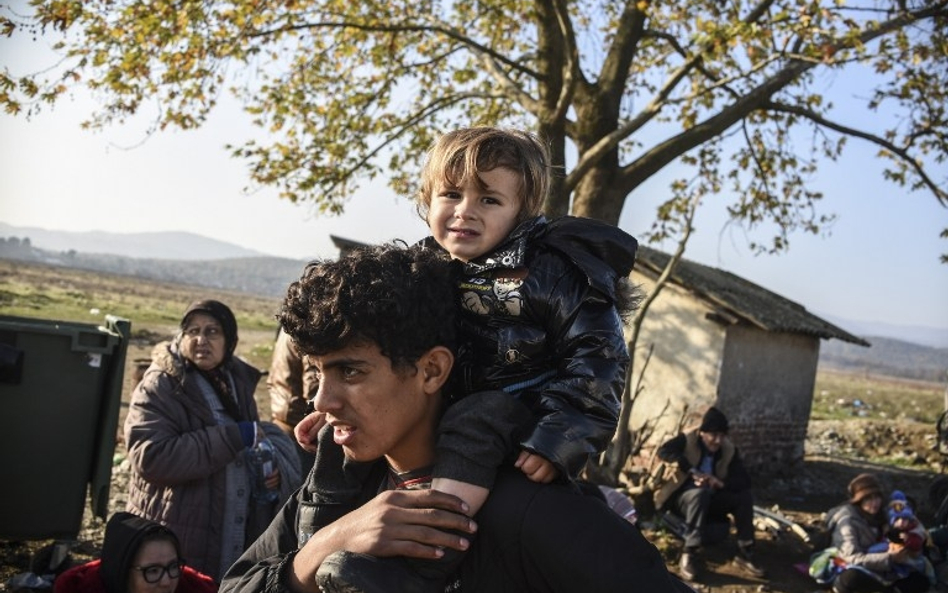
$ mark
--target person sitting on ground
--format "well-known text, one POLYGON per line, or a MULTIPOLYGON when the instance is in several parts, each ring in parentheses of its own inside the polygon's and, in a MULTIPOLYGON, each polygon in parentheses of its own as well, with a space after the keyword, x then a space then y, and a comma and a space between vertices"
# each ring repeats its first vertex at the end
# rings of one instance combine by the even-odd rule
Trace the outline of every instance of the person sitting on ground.
POLYGON ((906 577, 911 571, 919 572, 927 576, 931 584, 935 584, 935 572, 931 563, 924 553, 930 539, 928 532, 915 515, 913 505, 901 490, 894 490, 890 496, 886 509, 886 513, 888 520, 887 541, 880 542, 870 547, 869 552, 885 552, 892 548, 897 549, 902 546, 909 551, 909 556, 904 563, 893 564, 893 570, 899 578, 906 577))
MULTIPOLYGON (((278 333, 274 346, 270 369, 267 378, 267 385, 270 398, 272 421, 286 433, 289 438, 296 442, 293 432, 295 427, 311 410, 310 402, 315 396, 318 385, 315 369, 306 356, 301 355, 292 339, 281 329, 278 333)), ((305 477, 309 472, 315 459, 314 455, 297 445, 301 468, 301 477, 305 477)))
POLYGON ((764 577, 766 573, 754 558, 755 534, 753 522, 753 500, 751 479, 744 465, 738 450, 729 437, 729 422, 724 413, 712 406, 707 410, 698 429, 679 434, 661 445, 657 454, 662 461, 673 463, 671 478, 656 493, 656 509, 672 510, 685 520, 684 548, 679 563, 679 574, 687 580, 700 579, 702 566, 699 554, 708 525, 713 521, 722 521, 729 525, 727 515, 733 516, 737 534, 738 552, 734 564, 754 577, 764 577))
POLYGON ((634 505, 634 502, 627 492, 622 489, 601 484, 597 484, 586 479, 582 479, 575 482, 576 486, 586 495, 594 497, 600 500, 616 513, 620 517, 634 525, 638 525, 638 512, 634 505))
POLYGON ((53 593, 217 593, 217 584, 213 579, 185 564, 185 560, 181 557, 179 540, 173 532, 160 524, 126 512, 117 512, 111 516, 106 526, 101 558, 68 569, 57 577, 53 585, 53 593))
POLYGON ((160 343, 153 351, 153 362, 133 392, 123 430, 131 468, 126 510, 170 527, 180 538, 184 555, 195 569, 218 579, 274 517, 280 505, 301 482, 296 444, 272 423, 260 421, 253 393, 262 373, 234 355, 238 340, 237 322, 231 309, 217 300, 202 300, 192 303, 181 318, 179 331, 171 342, 160 343), (265 488, 254 488, 256 476, 248 452, 265 437, 276 447, 273 471, 266 477, 265 488))
MULTIPOLYGON (((430 249, 389 246, 358 249, 336 261, 314 262, 287 292, 280 317, 281 324, 319 369, 320 383, 314 403, 315 411, 296 427, 300 441, 317 420, 329 424, 319 431, 316 463, 304 486, 289 500, 273 523, 222 579, 221 593, 297 593, 333 590, 334 583, 317 573, 331 558, 368 557, 440 558, 449 550, 468 550, 451 583, 451 591, 493 593, 534 592, 609 592, 632 589, 657 593, 689 590, 669 573, 659 552, 633 527, 596 499, 566 485, 534 483, 512 465, 501 470, 491 494, 475 520, 465 515, 469 510, 460 498, 430 489, 438 423, 447 402, 443 389, 454 365, 455 311, 451 263, 430 249)), ((414 592, 413 580, 394 578, 373 591, 388 593, 414 592)), ((507 394, 499 393, 501 401, 514 402, 507 394)))
POLYGON ((886 541, 887 516, 883 501, 883 489, 877 477, 870 473, 862 473, 848 483, 849 501, 828 511, 825 525, 831 534, 831 549, 827 550, 833 557, 832 564, 838 574, 830 576, 833 593, 925 593, 931 585, 927 576, 914 570, 902 577, 894 569, 911 561, 913 552, 906 545, 886 541), (871 551, 879 542, 885 544, 877 551, 871 551))

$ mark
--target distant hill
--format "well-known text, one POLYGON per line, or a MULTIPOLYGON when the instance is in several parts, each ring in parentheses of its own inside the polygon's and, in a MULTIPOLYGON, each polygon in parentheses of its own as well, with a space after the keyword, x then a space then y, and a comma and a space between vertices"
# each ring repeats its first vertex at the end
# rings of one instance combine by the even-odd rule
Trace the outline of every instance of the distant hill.
POLYGON ((298 279, 306 261, 266 256, 196 261, 127 257, 110 254, 90 254, 73 252, 57 253, 18 241, 0 240, 0 258, 47 263, 79 269, 112 273, 160 281, 213 288, 267 297, 279 297, 284 294, 289 283, 298 279))
POLYGON ((849 332, 861 337, 874 336, 893 338, 907 342, 938 348, 948 348, 948 328, 942 328, 911 326, 897 326, 892 324, 844 319, 830 314, 818 314, 829 322, 846 328, 849 332))
POLYGON ((836 340, 824 341, 821 345, 819 362, 820 366, 849 371, 869 372, 873 374, 893 376, 941 383, 945 381, 948 370, 948 348, 935 348, 884 337, 866 337, 872 346, 868 348, 836 340))
POLYGON ((159 255, 162 259, 193 261, 265 256, 265 254, 229 243, 186 232, 115 233, 100 231, 79 232, 55 231, 32 227, 17 227, 0 221, 0 238, 28 239, 33 247, 58 253, 111 254, 134 258, 154 258, 159 255))

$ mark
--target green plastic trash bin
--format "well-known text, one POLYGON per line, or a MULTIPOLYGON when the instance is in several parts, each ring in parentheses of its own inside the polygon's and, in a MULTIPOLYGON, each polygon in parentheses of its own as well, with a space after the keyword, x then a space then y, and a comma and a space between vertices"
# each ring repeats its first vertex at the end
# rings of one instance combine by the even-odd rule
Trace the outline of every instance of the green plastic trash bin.
POLYGON ((128 320, 107 315, 105 326, 79 323, 5 316, 0 316, 0 466, 4 472, 0 509, 0 538, 33 540, 40 539, 76 540, 81 528, 84 504, 88 493, 93 514, 107 519, 110 482, 130 325, 128 320))

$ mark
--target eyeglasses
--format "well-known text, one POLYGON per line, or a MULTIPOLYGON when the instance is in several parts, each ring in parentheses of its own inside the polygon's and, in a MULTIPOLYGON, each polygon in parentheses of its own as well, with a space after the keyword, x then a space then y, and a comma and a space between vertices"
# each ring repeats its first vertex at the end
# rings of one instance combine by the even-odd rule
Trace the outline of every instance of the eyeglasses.
POLYGON ((158 564, 143 566, 133 566, 132 568, 142 573, 143 578, 147 583, 152 584, 159 582, 166 572, 170 579, 176 579, 180 577, 181 569, 184 564, 184 559, 178 559, 163 566, 158 564))
POLYGON ((223 331, 221 327, 214 325, 210 325, 203 328, 195 325, 184 330, 184 335, 192 339, 196 339, 202 335, 209 341, 218 339, 223 337, 223 331))

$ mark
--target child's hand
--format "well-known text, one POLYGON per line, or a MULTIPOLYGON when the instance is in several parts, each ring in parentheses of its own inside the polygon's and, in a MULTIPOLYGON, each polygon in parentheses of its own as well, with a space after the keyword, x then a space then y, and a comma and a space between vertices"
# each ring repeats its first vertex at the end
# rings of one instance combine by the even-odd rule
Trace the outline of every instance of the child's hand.
POLYGON ((299 445, 305 450, 311 453, 316 453, 318 446, 318 434, 320 430, 326 423, 325 413, 319 412, 312 412, 303 418, 294 428, 294 435, 299 445))
POLYGON ((518 468, 532 481, 540 483, 549 483, 555 480, 559 475, 559 471, 552 463, 541 456, 527 451, 521 451, 514 465, 518 468))

